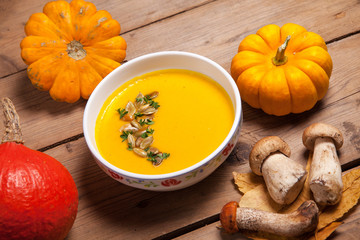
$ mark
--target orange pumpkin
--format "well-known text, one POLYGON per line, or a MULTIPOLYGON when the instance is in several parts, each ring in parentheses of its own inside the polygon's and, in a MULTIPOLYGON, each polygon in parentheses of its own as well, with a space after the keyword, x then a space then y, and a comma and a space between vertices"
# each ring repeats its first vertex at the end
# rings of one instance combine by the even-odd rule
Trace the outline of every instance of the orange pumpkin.
POLYGON ((43 9, 43 13, 36 13, 31 15, 25 26, 25 32, 27 36, 21 41, 21 56, 25 63, 29 65, 27 69, 27 73, 33 85, 40 90, 48 91, 54 100, 72 103, 76 101, 81 97, 87 99, 100 81, 123 61, 126 55, 126 42, 120 35, 120 24, 115 20, 111 16, 107 11, 101 10, 97 11, 94 4, 81 0, 73 0, 70 4, 65 1, 55 1, 47 3, 43 9))
POLYGON ((289 22, 281 27, 273 24, 267 25, 258 30, 257 34, 252 34, 244 38, 238 47, 238 52, 232 60, 231 69, 231 73, 238 86, 242 99, 254 108, 260 108, 266 113, 280 116, 292 113, 300 113, 310 109, 320 100, 325 96, 329 86, 329 81, 332 70, 332 59, 327 51, 327 47, 323 39, 317 33, 309 32, 303 27, 289 22))

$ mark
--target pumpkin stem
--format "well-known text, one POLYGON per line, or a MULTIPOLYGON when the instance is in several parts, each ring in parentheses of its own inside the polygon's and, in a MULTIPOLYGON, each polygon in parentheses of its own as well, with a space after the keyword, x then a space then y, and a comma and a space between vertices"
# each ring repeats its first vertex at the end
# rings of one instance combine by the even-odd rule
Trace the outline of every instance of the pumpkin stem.
POLYGON ((2 139, 2 143, 9 142, 14 142, 23 144, 22 133, 21 131, 19 117, 12 102, 9 98, 6 97, 2 99, 3 112, 5 117, 5 122, 4 120, 5 126, 5 133, 2 139))
POLYGON ((74 40, 67 44, 67 52, 69 56, 70 57, 76 60, 80 60, 84 58, 85 58, 86 54, 86 50, 84 49, 82 44, 78 41, 76 40, 74 40))
POLYGON ((279 66, 285 64, 287 62, 288 58, 289 57, 285 56, 285 51, 286 49, 291 36, 289 34, 286 39, 285 41, 277 50, 276 56, 273 58, 272 59, 273 64, 277 66, 279 66))

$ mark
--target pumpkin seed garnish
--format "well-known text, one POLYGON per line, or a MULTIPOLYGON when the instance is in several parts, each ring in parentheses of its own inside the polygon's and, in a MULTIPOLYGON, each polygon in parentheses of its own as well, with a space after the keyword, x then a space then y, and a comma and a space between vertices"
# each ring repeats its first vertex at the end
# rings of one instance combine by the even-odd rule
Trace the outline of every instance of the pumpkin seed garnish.
POLYGON ((138 108, 139 113, 140 112, 141 113, 148 109, 149 107, 150 109, 150 104, 146 104, 141 106, 138 108))
POLYGON ((163 160, 168 158, 171 155, 168 153, 158 153, 156 154, 150 151, 149 151, 147 155, 148 158, 146 159, 148 160, 154 163, 152 164, 156 166, 157 166, 161 164, 163 160))
POLYGON ((150 107, 148 108, 141 113, 144 115, 149 115, 153 114, 157 112, 157 109, 153 107, 150 107))
POLYGON ((153 136, 150 136, 146 138, 140 143, 140 147, 141 149, 145 149, 149 147, 151 147, 149 146, 153 143, 154 139, 153 136))
MULTIPOLYGON (((141 142, 145 139, 141 137, 138 137, 136 140, 135 145, 136 147, 140 147, 141 142)), ((146 151, 145 148, 144 150, 146 151)))
POLYGON ((136 141, 135 137, 131 134, 128 134, 127 140, 129 145, 134 146, 135 146, 135 141, 136 141))
POLYGON ((159 150, 157 148, 153 147, 149 147, 148 151, 149 151, 155 154, 159 153, 159 150))
POLYGON ((123 110, 123 108, 117 109, 121 119, 125 121, 130 122, 123 125, 120 129, 122 141, 127 140, 128 150, 133 152, 137 155, 144 158, 152 162, 154 166, 158 166, 162 163, 164 159, 166 159, 171 155, 168 153, 164 153, 160 152, 157 148, 151 146, 154 141, 154 129, 151 129, 149 126, 155 123, 153 120, 155 116, 154 115, 158 110, 160 106, 159 103, 153 100, 159 95, 159 91, 155 91, 151 93, 144 96, 140 91, 134 102, 129 101, 123 110), (148 125, 148 127, 144 127, 144 125, 148 125))
POLYGON ((145 132, 146 134, 146 129, 139 129, 140 130, 136 132, 135 131, 134 136, 138 138, 141 137, 145 132))
POLYGON ((132 126, 138 128, 139 129, 143 126, 135 119, 131 121, 131 124, 132 126))
POLYGON ((126 110, 128 114, 125 117, 124 115, 124 120, 126 121, 130 121, 134 119, 134 114, 136 113, 136 109, 134 104, 133 103, 129 101, 125 108, 125 110, 126 110))
POLYGON ((138 148, 133 148, 134 153, 138 155, 139 156, 144 158, 147 157, 147 152, 142 149, 138 148))
POLYGON ((140 91, 136 98, 135 103, 135 107, 138 108, 143 104, 144 100, 143 101, 144 96, 140 91))
POLYGON ((126 131, 132 133, 137 132, 139 129, 135 127, 134 127, 130 124, 128 125, 123 128, 122 127, 122 131, 126 131))
POLYGON ((159 157, 157 155, 154 159, 156 160, 151 162, 153 163, 154 166, 159 166, 163 161, 164 160, 159 157))
POLYGON ((122 133, 125 129, 126 128, 130 126, 129 122, 128 124, 124 124, 124 125, 120 127, 119 131, 122 133))
POLYGON ((146 96, 146 97, 152 99, 156 98, 159 94, 159 92, 157 91, 155 91, 147 95, 146 96))

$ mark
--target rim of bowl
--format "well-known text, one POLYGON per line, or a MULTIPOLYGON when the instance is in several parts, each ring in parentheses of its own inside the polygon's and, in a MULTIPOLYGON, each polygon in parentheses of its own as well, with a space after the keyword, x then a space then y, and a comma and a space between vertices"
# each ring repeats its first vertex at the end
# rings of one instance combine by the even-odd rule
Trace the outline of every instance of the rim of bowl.
MULTIPOLYGON (((222 67, 219 64, 208 58, 194 53, 179 51, 161 51, 140 56, 128 61, 112 71, 99 83, 90 96, 84 110, 83 125, 84 137, 87 145, 92 154, 103 164, 108 168, 126 176, 137 179, 156 180, 173 178, 190 172, 202 166, 210 161, 224 149, 235 133, 237 127, 241 124, 242 108, 240 95, 236 83, 228 72, 222 67), (233 102, 234 106, 235 116, 232 126, 226 137, 222 142, 210 155, 189 167, 174 172, 162 174, 142 174, 130 172, 117 167, 106 160, 102 156, 93 145, 88 133, 90 130, 88 124, 86 124, 88 121, 89 109, 94 101, 94 97, 98 91, 100 91, 105 82, 109 81, 116 72, 120 71, 130 65, 132 65, 147 58, 159 57, 163 55, 181 55, 196 58, 206 62, 214 67, 222 73, 230 83, 234 96, 235 102, 233 102)), ((130 80, 129 78, 126 82, 130 80)))

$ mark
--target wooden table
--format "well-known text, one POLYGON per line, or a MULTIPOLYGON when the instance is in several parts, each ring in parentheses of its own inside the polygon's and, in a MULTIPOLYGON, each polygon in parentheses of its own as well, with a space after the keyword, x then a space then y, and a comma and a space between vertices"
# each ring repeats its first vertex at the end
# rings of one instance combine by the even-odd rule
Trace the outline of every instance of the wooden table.
MULTIPOLYGON (((220 208, 228 201, 239 200, 241 196, 233 183, 232 172, 249 172, 248 155, 253 144, 264 136, 277 135, 289 143, 293 152, 292 158, 298 161, 305 161, 308 155, 301 141, 302 131, 312 123, 322 121, 338 127, 344 133, 345 143, 339 153, 344 172, 360 164, 360 5, 359 1, 353 0, 258 1, 214 0, 148 0, 144 1, 136 0, 93 0, 97 8, 107 10, 122 26, 121 36, 128 42, 127 61, 144 54, 167 50, 176 50, 192 52, 205 56, 215 61, 229 71, 231 60, 237 51, 238 44, 246 36, 255 32, 261 27, 270 23, 274 23, 280 26, 288 22, 298 23, 308 29, 321 35, 325 40, 334 63, 329 90, 324 99, 308 112, 280 117, 270 116, 243 103, 244 119, 241 136, 231 156, 211 175, 201 182, 189 188, 172 192, 156 192, 140 190, 123 185, 111 179, 95 164, 85 143, 82 128, 82 118, 86 100, 81 100, 73 104, 54 102, 47 92, 40 92, 32 86, 26 74, 26 66, 21 59, 19 43, 25 35, 23 28, 30 15, 41 10, 46 1, 40 0, 0 0, 0 97, 8 96, 12 99, 20 116, 25 142, 28 147, 39 150, 56 158, 70 171, 77 185, 79 193, 79 208, 76 222, 66 239, 129 239, 133 240, 142 239, 246 239, 241 234, 227 235, 217 228, 220 208)), ((356 206, 344 219, 344 224, 339 227, 330 239, 359 239, 360 231, 360 206, 356 206)))

